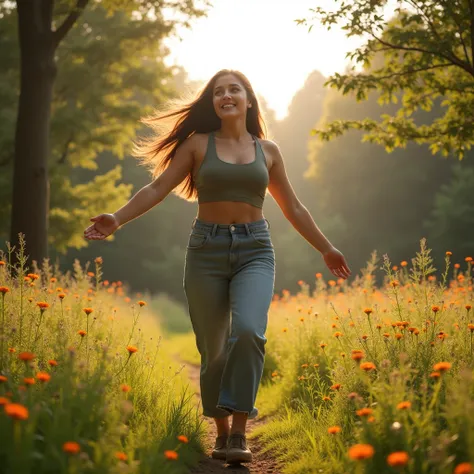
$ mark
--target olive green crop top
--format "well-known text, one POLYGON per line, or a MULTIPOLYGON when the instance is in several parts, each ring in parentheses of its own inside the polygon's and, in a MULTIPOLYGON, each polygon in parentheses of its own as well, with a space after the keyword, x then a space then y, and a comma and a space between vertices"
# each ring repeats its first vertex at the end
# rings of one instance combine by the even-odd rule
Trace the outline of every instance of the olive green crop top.
POLYGON ((257 137, 253 136, 255 144, 255 160, 245 164, 235 164, 223 161, 217 156, 214 133, 212 131, 209 135, 206 154, 196 176, 195 181, 198 199, 198 203, 222 201, 235 201, 247 203, 262 209, 265 197, 266 189, 269 183, 269 175, 265 157, 260 143, 257 137))

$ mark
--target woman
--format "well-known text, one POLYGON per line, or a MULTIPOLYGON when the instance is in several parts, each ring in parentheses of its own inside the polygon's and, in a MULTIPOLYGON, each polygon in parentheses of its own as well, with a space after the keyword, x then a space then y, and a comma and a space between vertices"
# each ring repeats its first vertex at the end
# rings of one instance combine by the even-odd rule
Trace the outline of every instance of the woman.
POLYGON ((201 355, 201 394, 204 416, 215 418, 218 434, 212 457, 232 463, 252 461, 252 453, 247 446, 245 434, 247 419, 255 417, 258 412, 254 404, 263 369, 265 337, 268 309, 273 296, 275 261, 268 221, 263 217, 262 208, 267 190, 275 199, 285 216, 302 236, 315 248, 320 251, 327 266, 335 276, 346 279, 351 273, 343 255, 322 234, 306 208, 297 198, 287 178, 283 158, 276 144, 264 139, 263 122, 255 94, 248 80, 241 72, 221 69, 208 83, 194 101, 177 109, 141 120, 161 132, 156 136, 137 142, 134 153, 152 168, 154 181, 144 187, 124 206, 113 214, 102 214, 90 220, 94 223, 85 230, 85 239, 103 240, 124 224, 141 215, 163 200, 171 191, 188 200, 198 200, 198 214, 192 225, 185 258, 184 288, 198 349, 201 355), (161 127, 165 120, 172 121, 165 133, 161 127))

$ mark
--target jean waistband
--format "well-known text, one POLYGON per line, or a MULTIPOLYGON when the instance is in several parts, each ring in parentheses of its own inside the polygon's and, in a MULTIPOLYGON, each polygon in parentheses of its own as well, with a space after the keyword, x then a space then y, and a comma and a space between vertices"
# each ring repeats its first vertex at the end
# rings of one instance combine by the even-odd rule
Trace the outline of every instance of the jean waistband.
POLYGON ((268 220, 264 218, 260 220, 247 223, 223 224, 219 224, 206 222, 199 219, 195 218, 192 224, 192 229, 197 229, 213 235, 220 234, 229 234, 233 233, 238 234, 249 234, 253 231, 266 230, 270 228, 270 224, 268 220))

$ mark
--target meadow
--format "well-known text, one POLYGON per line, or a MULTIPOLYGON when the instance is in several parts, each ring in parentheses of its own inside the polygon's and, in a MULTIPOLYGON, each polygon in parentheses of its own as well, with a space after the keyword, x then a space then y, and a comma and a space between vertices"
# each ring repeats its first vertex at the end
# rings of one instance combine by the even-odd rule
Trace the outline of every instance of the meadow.
POLYGON ((148 312, 149 300, 141 295, 129 295, 122 282, 102 281, 102 257, 97 257, 91 266, 76 261, 72 270, 63 275, 45 260, 42 267, 26 269, 23 239, 19 249, 8 248, 8 253, 0 256, 0 306, 1 328, 0 355, 0 472, 20 474, 29 473, 188 473, 190 465, 195 464, 202 449, 203 427, 185 379, 177 363, 162 350, 163 334, 155 313, 148 312), (11 265, 13 252, 17 252, 21 263, 13 270, 11 265))

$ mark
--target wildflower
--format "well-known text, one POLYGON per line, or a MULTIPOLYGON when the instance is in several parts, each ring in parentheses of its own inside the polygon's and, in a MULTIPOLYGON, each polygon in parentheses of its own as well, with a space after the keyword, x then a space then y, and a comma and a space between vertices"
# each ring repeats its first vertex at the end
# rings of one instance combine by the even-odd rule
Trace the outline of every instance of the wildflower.
POLYGON ((318 363, 314 363, 313 366, 314 367, 316 368, 320 366, 319 365, 318 363))
POLYGON ((366 308, 365 307, 364 312, 367 316, 371 316, 370 315, 373 311, 373 309, 371 308, 366 308))
POLYGON ((324 351, 324 348, 328 345, 326 343, 321 343, 320 346, 324 351))
POLYGON ((51 377, 48 373, 44 372, 38 372, 36 376, 39 381, 42 382, 47 382, 49 381, 51 377))
POLYGON ((86 315, 90 315, 93 311, 93 309, 91 308, 83 308, 83 312, 84 311, 86 315))
POLYGON ((355 411, 357 415, 362 417, 371 415, 373 411, 371 408, 369 408, 365 407, 355 411))
POLYGON ((142 307, 146 305, 146 302, 145 302, 141 300, 136 303, 141 307, 142 307))
POLYGON ((4 406, 4 410, 7 415, 16 420, 25 420, 28 418, 29 414, 28 409, 24 406, 20 404, 14 403, 9 403, 4 406))
POLYGON ((362 460, 371 458, 374 454, 374 449, 371 445, 367 444, 356 444, 351 447, 348 452, 350 458, 354 460, 362 460))
POLYGON ((31 273, 27 274, 27 277, 34 281, 35 280, 39 279, 39 275, 34 273, 31 273))
POLYGON ((393 288, 397 287, 398 285, 399 287, 399 282, 396 280, 392 280, 394 281, 390 281, 392 282, 390 283, 393 288))
POLYGON ((306 363, 304 364, 303 365, 302 363, 301 368, 307 368, 308 366, 308 364, 306 363))
POLYGON ((403 334, 399 333, 396 333, 395 336, 396 339, 399 340, 402 338, 403 338, 403 334))
POLYGON ((7 381, 8 379, 6 376, 0 375, 0 383, 3 383, 7 381))
POLYGON ((466 263, 467 262, 471 262, 473 259, 473 258, 469 256, 465 258, 466 263))
POLYGON ((368 339, 368 335, 364 335, 366 334, 362 335, 361 337, 363 340, 367 340, 368 339))
POLYGON ((352 392, 348 394, 348 398, 352 400, 353 399, 354 399, 359 395, 355 392, 352 392))
POLYGON ((305 376, 303 375, 302 375, 298 377, 298 380, 302 381, 300 380, 305 380, 305 376))
POLYGON ((125 453, 121 452, 115 452, 115 457, 119 460, 125 462, 127 459, 127 455, 125 453))
POLYGON ((27 362, 32 360, 36 357, 35 356, 33 353, 24 351, 26 352, 21 352, 18 356, 19 359, 25 362, 27 362))
POLYGON ((407 266, 408 262, 407 264, 407 261, 403 261, 399 264, 403 267, 407 266))
POLYGON ((328 396, 324 396, 323 399, 323 401, 329 401, 332 399, 328 396))
POLYGON ((129 392, 131 389, 131 387, 129 385, 125 384, 121 384, 120 389, 121 387, 121 391, 123 391, 125 393, 129 392))
POLYGON ((136 347, 132 346, 127 346, 127 350, 131 356, 134 352, 135 353, 139 350, 136 347))
POLYGON ((468 312, 469 311, 471 310, 472 306, 473 305, 467 304, 466 303, 465 308, 468 312))
POLYGON ((300 322, 304 322, 305 318, 304 317, 300 317, 300 322))
POLYGON ((68 454, 77 454, 81 451, 80 446, 77 442, 70 441, 63 443, 63 451, 67 453, 68 454))
POLYGON ((335 383, 337 384, 333 384, 330 388, 333 390, 340 390, 340 389, 342 385, 339 383, 335 383))
POLYGON ((66 293, 59 293, 58 296, 59 299, 62 300, 64 299, 66 295, 64 294, 66 293))
POLYGON ((189 441, 190 440, 186 437, 188 436, 183 435, 179 435, 177 438, 180 442, 184 443, 188 443, 189 441))
POLYGON ((4 406, 10 403, 10 400, 8 398, 4 397, 0 397, 0 406, 4 406))
POLYGON ((35 379, 31 377, 25 377, 23 380, 23 381, 25 384, 26 385, 33 385, 35 383, 35 379))
POLYGON ((448 256, 452 256, 452 252, 450 251, 446 251, 445 255, 448 256))
POLYGON ((345 358, 346 354, 347 353, 341 352, 340 354, 342 358, 345 358))
POLYGON ((454 474, 470 474, 473 472, 473 468, 471 463, 467 462, 465 462, 457 465, 454 471, 454 474))
POLYGON ((44 311, 50 306, 49 303, 45 302, 37 302, 36 305, 41 309, 39 310, 44 311))
POLYGON ((0 286, 0 293, 2 293, 4 295, 11 290, 8 287, 4 286, 0 286))
POLYGON ((408 453, 404 451, 400 451, 398 452, 394 452, 388 455, 387 459, 387 463, 392 467, 402 467, 406 465, 408 463, 409 459, 408 453))
POLYGON ((366 362, 361 364, 360 363, 360 368, 365 371, 368 372, 377 368, 376 367, 372 362, 366 362))
POLYGON ((48 363, 51 367, 55 366, 59 365, 58 364, 56 360, 49 360, 48 363))
POLYGON ((431 308, 434 313, 436 314, 440 309, 440 307, 435 305, 434 304, 431 308))
POLYGON ((275 372, 272 372, 271 376, 274 377, 278 376, 278 372, 277 371, 273 371, 275 372))
POLYGON ((386 339, 390 337, 390 334, 388 333, 383 333, 383 335, 386 339))
POLYGON ((448 362, 440 362, 436 364, 433 367, 434 370, 442 373, 447 371, 448 370, 452 367, 452 364, 448 362))
POLYGON ((5 264, 5 262, 1 260, 0 261, 0 266, 4 266, 5 264))
POLYGON ((172 450, 165 450, 164 453, 166 459, 171 460, 177 460, 178 458, 178 454, 176 451, 172 450))
POLYGON ((404 401, 397 404, 397 409, 402 410, 408 409, 411 408, 411 402, 409 401, 404 401))
POLYGON ((97 264, 102 264, 103 262, 103 261, 102 257, 98 256, 100 257, 96 257, 94 261, 97 264))
POLYGON ((433 371, 430 375, 431 378, 439 378, 441 375, 441 373, 436 371, 434 373, 433 371))
POLYGON ((283 328, 282 331, 283 332, 285 333, 289 330, 287 328, 283 328))
POLYGON ((344 335, 340 332, 335 332, 333 336, 337 338, 341 337, 344 335))
POLYGON ((10 352, 11 354, 16 352, 16 349, 12 347, 9 347, 8 350, 9 354, 10 352))
POLYGON ((337 426, 332 426, 328 428, 328 433, 331 434, 336 434, 340 432, 341 431, 341 427, 337 426))
POLYGON ((322 273, 319 273, 319 272, 315 274, 316 278, 320 279, 321 277, 322 279, 322 273))
POLYGON ((86 335, 86 331, 82 330, 79 330, 78 333, 81 337, 84 337, 86 335))

